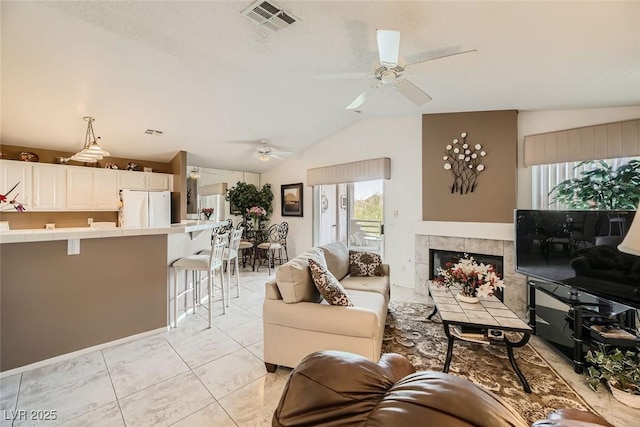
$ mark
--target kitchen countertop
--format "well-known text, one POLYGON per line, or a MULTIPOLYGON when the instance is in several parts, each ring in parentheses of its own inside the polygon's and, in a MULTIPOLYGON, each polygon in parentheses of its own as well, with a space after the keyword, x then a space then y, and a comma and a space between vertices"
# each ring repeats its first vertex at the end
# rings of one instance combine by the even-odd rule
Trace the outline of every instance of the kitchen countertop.
POLYGON ((211 229, 223 223, 216 221, 183 221, 185 222, 162 227, 123 227, 101 228, 81 227, 46 229, 24 229, 4 231, 0 232, 0 243, 42 242, 47 241, 78 239, 107 238, 133 236, 185 233, 191 233, 193 238, 202 231, 211 229))

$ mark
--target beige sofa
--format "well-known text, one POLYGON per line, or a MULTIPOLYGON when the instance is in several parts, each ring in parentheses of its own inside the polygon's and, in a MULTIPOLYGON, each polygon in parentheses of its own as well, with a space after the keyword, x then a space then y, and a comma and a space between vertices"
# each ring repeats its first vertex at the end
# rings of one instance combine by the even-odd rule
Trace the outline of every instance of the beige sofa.
POLYGON ((388 304, 390 296, 389 267, 383 263, 384 276, 368 277, 352 277, 348 275, 349 265, 349 251, 343 243, 336 242, 323 246, 313 248, 291 260, 278 268, 275 279, 266 283, 266 294, 263 309, 264 341, 264 359, 267 370, 272 373, 278 366, 295 367, 307 355, 320 350, 339 350, 359 354, 377 362, 380 355, 388 304), (311 258, 325 266, 343 285, 354 307, 332 306, 322 299, 312 280, 307 261, 311 258))

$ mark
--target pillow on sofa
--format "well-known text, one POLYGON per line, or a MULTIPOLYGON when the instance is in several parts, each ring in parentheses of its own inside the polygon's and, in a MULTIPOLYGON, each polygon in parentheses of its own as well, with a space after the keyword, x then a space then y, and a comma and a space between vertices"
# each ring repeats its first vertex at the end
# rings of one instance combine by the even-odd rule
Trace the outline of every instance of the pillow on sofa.
POLYGON ((343 287, 333 274, 326 268, 312 259, 309 259, 309 267, 311 272, 311 276, 315 285, 320 293, 330 305, 347 306, 353 306, 353 305, 343 287))
POLYGON ((326 266, 323 253, 319 248, 312 248, 279 267, 276 271, 276 280, 278 289, 282 297, 283 302, 287 303, 310 302, 320 302, 322 298, 312 280, 309 267, 309 260, 312 259, 321 265, 326 266))
POLYGON ((339 280, 342 280, 349 272, 349 250, 343 242, 333 242, 319 247, 323 251, 328 270, 339 280))
POLYGON ((384 272, 382 268, 382 263, 380 255, 374 253, 368 252, 353 251, 349 250, 349 275, 356 277, 361 277, 384 276, 384 272))

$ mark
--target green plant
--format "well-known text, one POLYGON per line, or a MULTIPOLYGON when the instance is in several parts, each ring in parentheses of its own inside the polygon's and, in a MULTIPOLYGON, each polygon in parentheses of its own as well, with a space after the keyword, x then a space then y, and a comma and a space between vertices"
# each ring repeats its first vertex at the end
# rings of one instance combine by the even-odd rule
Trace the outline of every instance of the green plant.
POLYGON ((256 206, 265 209, 266 213, 260 217, 260 221, 264 221, 268 219, 273 212, 273 200, 274 196, 270 184, 264 184, 259 190, 255 185, 239 181, 235 186, 228 190, 224 200, 230 201, 232 213, 242 216, 246 220, 248 217, 248 210, 256 206))
POLYGON ((617 348, 607 353, 603 344, 600 349, 593 352, 589 350, 585 358, 587 362, 592 365, 587 368, 586 375, 586 380, 589 386, 595 391, 601 383, 606 382, 622 391, 632 394, 640 395, 640 353, 629 350, 623 351, 617 348))
POLYGON ((574 169, 587 164, 596 164, 600 165, 590 170, 581 172, 581 177, 566 180, 558 184, 547 195, 553 197, 551 202, 558 202, 572 209, 626 209, 635 210, 640 200, 640 161, 633 160, 615 169, 604 161, 587 161, 579 163, 574 169))

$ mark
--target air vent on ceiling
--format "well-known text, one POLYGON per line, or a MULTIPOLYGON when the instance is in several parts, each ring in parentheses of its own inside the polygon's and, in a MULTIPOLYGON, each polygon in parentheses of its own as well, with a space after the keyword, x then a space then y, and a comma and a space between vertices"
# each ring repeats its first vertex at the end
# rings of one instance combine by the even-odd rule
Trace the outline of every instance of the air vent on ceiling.
POLYGON ((274 31, 277 31, 294 23, 299 20, 270 2, 258 0, 252 4, 241 13, 262 25, 274 31))

